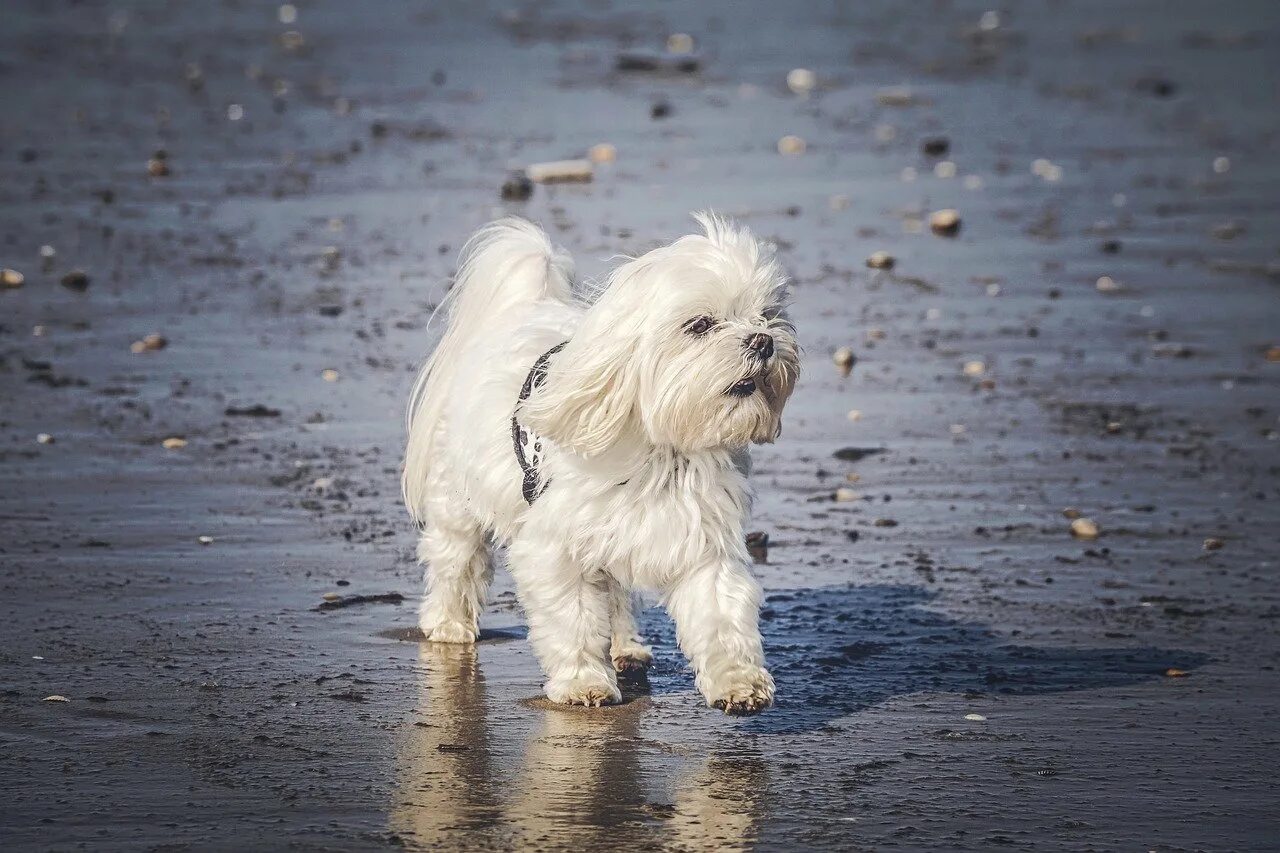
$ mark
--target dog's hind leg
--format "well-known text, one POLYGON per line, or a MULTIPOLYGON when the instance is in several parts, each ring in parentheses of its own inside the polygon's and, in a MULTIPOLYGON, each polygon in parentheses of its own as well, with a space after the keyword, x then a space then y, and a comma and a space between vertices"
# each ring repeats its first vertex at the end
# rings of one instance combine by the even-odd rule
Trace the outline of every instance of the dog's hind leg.
POLYGON ((616 671, 625 674, 642 674, 651 666, 653 658, 651 649, 641 641, 635 617, 635 603, 631 594, 616 579, 608 578, 611 632, 610 656, 616 671))
POLYGON ((418 559, 425 567, 425 591, 419 610, 419 625, 427 639, 435 642, 472 643, 478 636, 478 624, 493 571, 484 529, 476 520, 447 497, 429 500, 426 523, 418 544, 418 559))

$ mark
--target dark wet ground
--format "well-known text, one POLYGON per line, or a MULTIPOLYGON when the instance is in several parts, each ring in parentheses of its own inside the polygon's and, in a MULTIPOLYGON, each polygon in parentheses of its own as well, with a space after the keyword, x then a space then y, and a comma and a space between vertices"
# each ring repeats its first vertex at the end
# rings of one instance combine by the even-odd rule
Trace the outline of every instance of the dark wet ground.
POLYGON ((10 2, 0 34, 0 264, 25 273, 25 285, 0 292, 0 835, 4 848, 628 848, 1233 850, 1277 847, 1280 486, 1280 257, 1280 7, 1270 3, 1050 2, 991 7, 972 2, 699 5, 298 3, 295 23, 280 23, 276 4, 10 2), (781 698, 769 715, 736 721, 701 707, 660 610, 644 619, 660 655, 649 689, 619 708, 588 711, 547 708, 508 580, 501 574, 475 651, 419 645, 410 631, 420 581, 396 484, 406 386, 433 337, 424 327, 467 233, 505 209, 540 220, 596 274, 612 253, 637 251, 690 229, 687 212, 706 206, 738 217, 778 244, 796 279, 795 314, 808 357, 782 442, 759 451, 757 527, 771 534, 764 631, 781 698), (538 189, 526 204, 498 200, 507 167, 577 155, 601 141, 619 152, 590 185, 538 189), (705 64, 697 74, 614 71, 618 48, 661 46, 671 32, 693 33, 705 64), (316 611, 326 594, 404 593, 406 602, 316 611), (927 214, 951 206, 964 220, 955 240, 930 235, 927 214), (1071 539, 1067 507, 1102 526, 1096 542, 1071 539), (787 91, 785 75, 812 68, 819 86, 806 98, 787 91), (893 275, 863 267, 876 249, 898 257, 893 275), (830 363, 841 345, 859 358, 847 380, 830 363), (166 348, 134 354, 129 345, 158 332, 166 348), (775 150, 788 133, 808 143, 799 157, 775 150), (90 277, 83 292, 59 283, 75 267, 90 277), (844 447, 885 449, 851 462, 833 455, 844 447), (921 142, 942 135, 950 152, 926 157, 921 142), (147 176, 158 148, 170 174, 147 176))

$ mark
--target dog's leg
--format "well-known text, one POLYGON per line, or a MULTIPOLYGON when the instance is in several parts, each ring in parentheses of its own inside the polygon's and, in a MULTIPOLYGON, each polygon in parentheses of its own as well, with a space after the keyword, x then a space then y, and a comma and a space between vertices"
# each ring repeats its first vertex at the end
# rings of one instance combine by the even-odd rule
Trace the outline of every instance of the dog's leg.
POLYGON ((427 639, 436 642, 473 643, 478 636, 478 621, 493 573, 483 529, 473 518, 447 500, 432 500, 429 505, 428 521, 418 544, 418 560, 426 566, 425 591, 419 610, 419 625, 427 639))
POLYGON ((759 585, 744 567, 727 562, 691 571, 668 590, 666 598, 667 609, 676 623, 679 644, 694 666, 697 686, 709 704, 733 715, 757 713, 772 704, 775 683, 764 666, 763 648, 758 626, 761 591, 759 585))
POLYGON ((640 639, 635 617, 633 596, 616 580, 608 576, 611 632, 612 636, 610 655, 615 669, 620 673, 642 674, 651 666, 653 657, 651 649, 640 639))
POLYGON ((556 550, 534 548, 518 539, 511 544, 509 563, 529 625, 529 639, 547 677, 544 689, 548 698, 558 703, 596 706, 619 701, 621 697, 615 673, 607 656, 610 645, 609 588, 602 575, 589 576, 556 550))

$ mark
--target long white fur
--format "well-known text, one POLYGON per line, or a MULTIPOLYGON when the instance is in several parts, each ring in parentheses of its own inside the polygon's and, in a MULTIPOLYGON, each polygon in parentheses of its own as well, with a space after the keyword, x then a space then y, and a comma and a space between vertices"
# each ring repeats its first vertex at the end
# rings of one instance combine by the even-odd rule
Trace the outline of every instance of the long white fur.
POLYGON ((699 214, 701 232, 623 263, 590 295, 574 294, 572 261, 533 224, 510 218, 487 225, 465 246, 456 282, 444 305, 449 327, 413 386, 403 487, 407 507, 423 529, 418 554, 428 568, 419 624, 429 641, 474 643, 492 569, 488 543, 504 544, 551 700, 596 705, 620 699, 615 667, 648 666, 651 654, 637 636, 631 605, 632 589, 660 592, 706 701, 736 713, 758 711, 774 698, 757 625, 761 589, 748 569, 743 530, 750 504, 747 446, 774 440, 798 373, 798 348, 785 309, 787 282, 772 254, 745 229, 708 214, 699 214), (537 357, 566 340, 566 346, 551 359, 544 384, 520 407, 519 418, 545 444, 540 472, 551 484, 531 506, 524 499, 510 431, 521 387, 537 357), (771 335, 774 352, 766 361, 753 356, 745 341, 759 332, 771 335), (758 389, 745 399, 726 393, 736 382, 753 378, 758 389), (715 327, 699 337, 687 325, 701 315, 713 318, 715 327))

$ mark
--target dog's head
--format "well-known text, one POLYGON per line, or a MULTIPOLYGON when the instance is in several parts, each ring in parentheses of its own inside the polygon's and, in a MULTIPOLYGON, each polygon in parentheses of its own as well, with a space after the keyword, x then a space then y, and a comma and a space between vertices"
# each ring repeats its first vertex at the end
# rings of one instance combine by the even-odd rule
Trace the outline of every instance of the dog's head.
POLYGON ((771 251, 746 230, 707 213, 695 217, 704 230, 632 259, 614 271, 567 346, 554 359, 541 390, 529 400, 523 413, 531 429, 585 456, 596 456, 622 442, 670 446, 681 452, 771 442, 780 434, 782 411, 798 377, 799 361, 794 329, 785 313, 787 282, 771 251))

